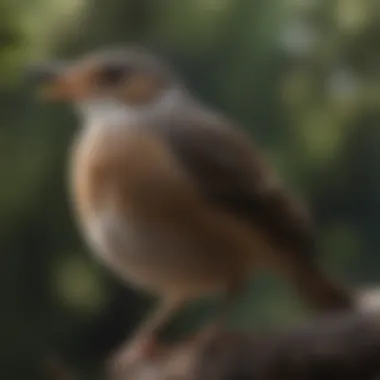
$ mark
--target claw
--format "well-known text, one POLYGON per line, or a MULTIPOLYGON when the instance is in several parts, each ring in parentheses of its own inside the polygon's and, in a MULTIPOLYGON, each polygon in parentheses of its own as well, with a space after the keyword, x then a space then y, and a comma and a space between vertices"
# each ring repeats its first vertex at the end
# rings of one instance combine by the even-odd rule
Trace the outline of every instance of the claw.
POLYGON ((110 379, 116 379, 123 376, 128 372, 139 366, 156 358, 159 352, 159 347, 158 343, 154 337, 149 336, 149 337, 140 338, 128 343, 116 352, 111 358, 107 366, 107 370, 110 379))

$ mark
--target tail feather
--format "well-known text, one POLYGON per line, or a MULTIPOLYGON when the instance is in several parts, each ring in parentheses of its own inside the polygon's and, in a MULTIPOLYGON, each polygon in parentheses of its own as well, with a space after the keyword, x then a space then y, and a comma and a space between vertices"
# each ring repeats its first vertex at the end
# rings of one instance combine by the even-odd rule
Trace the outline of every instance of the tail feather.
POLYGON ((356 306, 355 299, 352 292, 336 281, 321 269, 316 263, 310 262, 300 262, 298 260, 293 262, 288 271, 288 274, 298 293, 311 307, 320 311, 338 311, 353 310, 356 306))

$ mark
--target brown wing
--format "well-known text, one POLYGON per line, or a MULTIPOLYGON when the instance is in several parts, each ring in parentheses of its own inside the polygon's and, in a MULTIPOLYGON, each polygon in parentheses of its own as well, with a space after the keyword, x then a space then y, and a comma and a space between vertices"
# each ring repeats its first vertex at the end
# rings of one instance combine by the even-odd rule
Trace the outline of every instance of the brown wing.
POLYGON ((298 200, 283 187, 272 169, 266 162, 261 152, 243 132, 229 125, 224 119, 213 117, 205 117, 201 115, 184 118, 172 115, 164 120, 158 121, 159 126, 157 130, 169 145, 188 172, 194 179, 205 196, 219 207, 233 214, 240 219, 260 225, 273 243, 279 248, 285 249, 306 258, 314 251, 313 229, 306 209, 298 200))

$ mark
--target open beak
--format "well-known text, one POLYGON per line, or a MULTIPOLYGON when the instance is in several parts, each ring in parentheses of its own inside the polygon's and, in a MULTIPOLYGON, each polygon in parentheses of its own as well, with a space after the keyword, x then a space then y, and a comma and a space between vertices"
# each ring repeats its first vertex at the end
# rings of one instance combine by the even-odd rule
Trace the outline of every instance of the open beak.
POLYGON ((40 99, 48 101, 62 101, 69 100, 71 96, 70 95, 71 90, 68 78, 68 66, 61 63, 45 63, 43 64, 38 64, 28 68, 26 75, 26 81, 36 88, 37 95, 40 99))

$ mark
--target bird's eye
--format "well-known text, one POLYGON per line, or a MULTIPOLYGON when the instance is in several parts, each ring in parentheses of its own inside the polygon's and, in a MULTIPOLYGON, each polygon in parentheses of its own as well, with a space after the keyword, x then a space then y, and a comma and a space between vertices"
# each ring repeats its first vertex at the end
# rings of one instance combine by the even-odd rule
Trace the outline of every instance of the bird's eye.
POLYGON ((99 81, 101 85, 105 85, 110 86, 115 85, 119 83, 123 80, 129 75, 130 71, 125 65, 115 64, 110 64, 105 66, 100 70, 99 77, 99 81))

